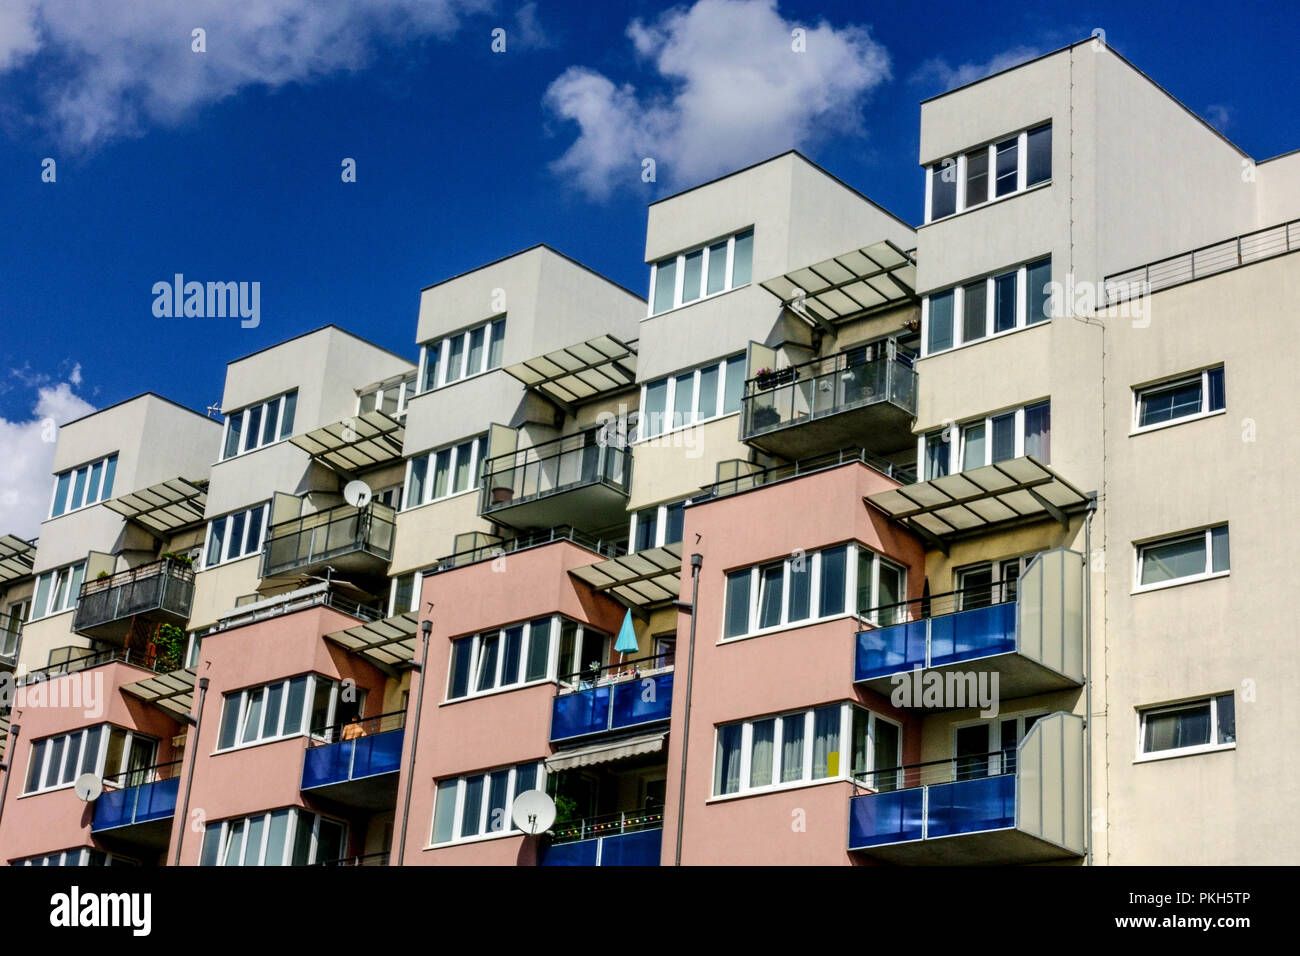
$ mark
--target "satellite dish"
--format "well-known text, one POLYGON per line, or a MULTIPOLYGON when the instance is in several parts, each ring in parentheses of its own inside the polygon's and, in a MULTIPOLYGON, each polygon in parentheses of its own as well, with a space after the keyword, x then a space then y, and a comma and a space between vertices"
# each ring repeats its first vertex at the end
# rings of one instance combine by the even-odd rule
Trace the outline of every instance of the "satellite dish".
POLYGON ((512 819, 515 825, 526 834, 535 835, 548 830, 555 821, 556 809, 554 802, 543 790, 529 790, 518 795, 514 802, 512 810, 512 819))
POLYGON ((352 480, 347 483, 343 490, 344 497, 347 502, 357 508, 363 508, 370 503, 372 492, 367 483, 361 480, 352 480))
POLYGON ((77 797, 83 801, 88 803, 95 800, 101 795, 103 788, 102 780, 95 773, 85 773, 78 777, 74 785, 74 791, 77 797))

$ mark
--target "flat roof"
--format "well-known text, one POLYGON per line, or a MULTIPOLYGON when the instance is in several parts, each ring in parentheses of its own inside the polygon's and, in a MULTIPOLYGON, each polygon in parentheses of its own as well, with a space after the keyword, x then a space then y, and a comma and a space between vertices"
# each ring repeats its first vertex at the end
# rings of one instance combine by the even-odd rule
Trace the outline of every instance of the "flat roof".
POLYGON ((532 245, 456 274, 423 287, 421 293, 480 271, 536 250, 545 250, 577 266, 583 270, 636 298, 640 302, 645 303, 646 299, 600 272, 544 242, 539 242, 532 245))
POLYGON ((222 423, 202 413, 153 391, 146 391, 90 412, 64 423, 61 427, 67 427, 73 424, 141 399, 152 397, 203 419, 211 422, 218 427, 222 427, 222 423))
POLYGON ((227 366, 239 363, 263 353, 309 336, 328 330, 334 330, 350 337, 366 345, 402 360, 413 368, 417 367, 410 359, 346 329, 334 323, 326 324, 291 337, 268 345, 227 362, 227 366))

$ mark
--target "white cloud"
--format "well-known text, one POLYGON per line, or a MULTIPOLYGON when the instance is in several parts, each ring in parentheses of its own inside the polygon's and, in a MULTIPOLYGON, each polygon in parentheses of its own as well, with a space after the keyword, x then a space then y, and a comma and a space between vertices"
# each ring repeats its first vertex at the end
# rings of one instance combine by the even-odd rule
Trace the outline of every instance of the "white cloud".
POLYGON ((84 0, 6 0, 0 6, 0 73, 31 65, 42 116, 66 147, 92 148, 113 137, 138 134, 150 123, 177 123, 204 105, 220 100, 251 84, 276 87, 366 65, 380 41, 398 42, 430 35, 446 37, 455 31, 463 14, 486 9, 492 0, 255 0, 134 0, 129 4, 84 0), (193 53, 191 34, 196 27, 206 31, 206 53, 193 53))
POLYGON ((1216 104, 1211 104, 1205 108, 1204 114, 1205 120, 1221 132, 1223 132, 1230 125, 1232 116, 1230 108, 1224 105, 1216 104))
POLYGON ((966 62, 954 67, 944 58, 938 57, 925 61, 909 79, 914 83, 932 84, 945 92, 970 83, 1038 57, 1045 51, 1033 46, 1017 45, 995 55, 983 63, 966 62))
MULTIPOLYGON (((6 463, 0 474, 0 534, 12 533, 28 539, 35 537, 48 506, 52 478, 51 473, 58 426, 93 411, 95 407, 72 391, 72 382, 61 382, 57 384, 38 387, 31 418, 23 421, 10 421, 0 417, 0 460, 6 463)), ((80 365, 73 372, 73 381, 80 382, 80 365)))
POLYGON ((507 48, 544 49, 552 46, 551 38, 538 19, 536 2, 527 2, 516 11, 514 28, 510 34, 507 48))
POLYGON ((626 30, 637 54, 654 70, 646 89, 616 83, 599 72, 580 66, 569 67, 547 90, 544 103, 558 117, 578 124, 579 137, 552 166, 591 196, 602 199, 620 184, 639 185, 643 158, 654 158, 658 181, 684 182, 706 178, 832 134, 862 134, 861 106, 868 93, 890 78, 890 56, 863 26, 834 27, 823 20, 815 25, 783 19, 774 0, 699 0, 692 7, 675 9, 648 23, 635 19, 626 30), (792 32, 798 27, 806 32, 804 52, 794 52, 792 32))

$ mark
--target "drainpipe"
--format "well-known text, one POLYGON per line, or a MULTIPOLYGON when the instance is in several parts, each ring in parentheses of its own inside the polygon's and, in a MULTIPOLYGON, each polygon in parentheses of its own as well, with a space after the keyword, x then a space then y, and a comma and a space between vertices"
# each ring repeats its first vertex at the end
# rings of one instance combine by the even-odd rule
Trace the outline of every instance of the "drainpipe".
POLYGON ((186 771, 186 781, 180 822, 181 824, 177 839, 174 866, 180 866, 182 847, 185 832, 188 827, 188 814, 194 769, 198 758, 197 748, 199 743, 199 734, 206 695, 209 685, 209 679, 203 676, 198 682, 200 693, 197 715, 185 715, 185 719, 193 728, 194 746, 186 746, 189 753, 189 765, 186 771))
POLYGON ((17 724, 11 724, 9 732, 6 753, 6 762, 0 764, 0 771, 4 771, 4 781, 0 788, 0 821, 2 821, 10 778, 12 774, 11 769, 13 765, 12 756, 19 737, 21 727, 17 724))
POLYGON ((690 715, 692 696, 693 670, 696 630, 696 611, 698 599, 699 577, 702 560, 702 554, 692 553, 691 558, 693 585, 690 609, 691 618, 687 665, 686 695, 684 712, 677 827, 674 866, 681 866, 681 860, 686 792, 686 776, 688 752, 690 715))
POLYGON ((404 854, 415 765, 416 749, 420 724, 423 695, 423 684, 426 671, 428 647, 432 626, 431 620, 426 619, 421 622, 422 648, 420 664, 414 668, 420 675, 419 688, 416 698, 416 706, 411 735, 411 760, 407 775, 407 779, 397 855, 397 866, 403 866, 404 854))
POLYGON ((1086 670, 1085 675, 1085 764, 1084 768, 1085 784, 1085 865, 1093 865, 1092 781, 1091 769, 1093 760, 1092 709, 1091 605, 1092 593, 1091 570, 1092 557, 1091 544, 1091 523, 1096 507, 1096 499, 1092 498, 1085 519, 1084 635, 1085 639, 1084 656, 1086 670))

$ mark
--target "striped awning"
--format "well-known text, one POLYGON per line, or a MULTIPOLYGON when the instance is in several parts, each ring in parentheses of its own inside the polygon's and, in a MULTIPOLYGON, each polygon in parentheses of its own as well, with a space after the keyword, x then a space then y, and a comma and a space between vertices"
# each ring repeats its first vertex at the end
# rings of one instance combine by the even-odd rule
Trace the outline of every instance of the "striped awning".
POLYGON ((544 761, 548 773, 608 763, 637 756, 664 751, 667 734, 664 732, 596 744, 555 754, 544 761))

